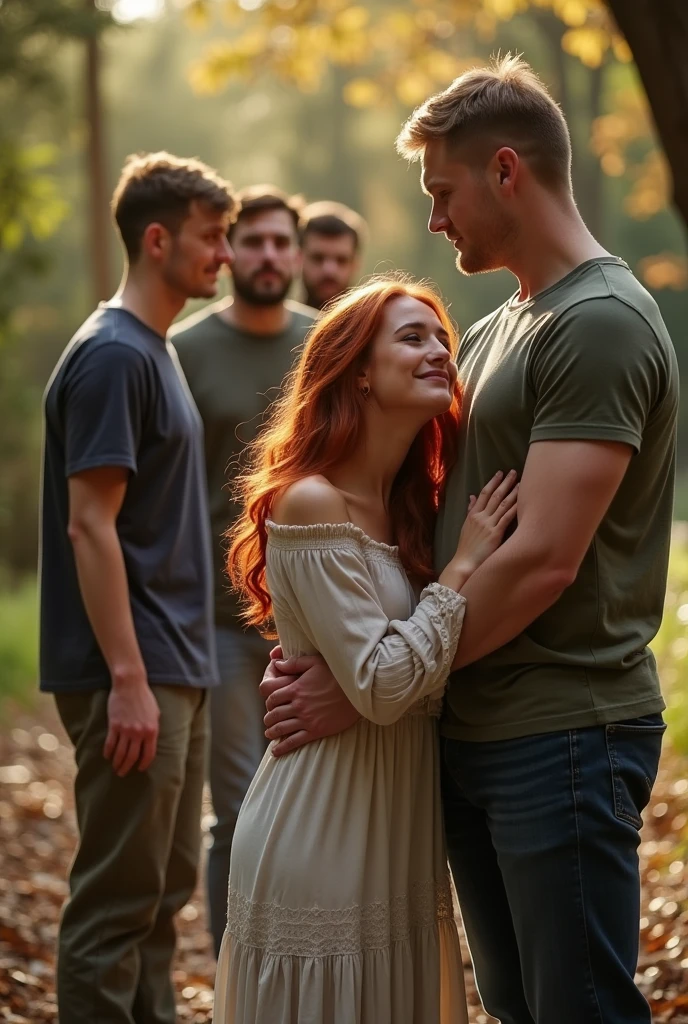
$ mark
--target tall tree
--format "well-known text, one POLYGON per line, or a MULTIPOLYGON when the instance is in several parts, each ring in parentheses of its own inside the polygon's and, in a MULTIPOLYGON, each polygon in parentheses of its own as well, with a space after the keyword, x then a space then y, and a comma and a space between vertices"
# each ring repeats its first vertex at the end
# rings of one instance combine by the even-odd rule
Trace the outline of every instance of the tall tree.
POLYGON ((3 410, 3 428, 0 438, 0 562, 19 574, 32 561, 36 529, 35 479, 41 426, 35 410, 39 407, 39 393, 22 372, 20 347, 12 316, 18 293, 25 279, 36 279, 47 267, 45 243, 67 214, 67 205, 61 194, 55 169, 59 154, 56 146, 36 142, 47 112, 58 117, 65 98, 53 58, 57 45, 66 41, 92 39, 110 22, 109 16, 80 0, 0 0, 0 406, 3 410))
MULTIPOLYGON (((110 293, 111 277, 108 239, 109 229, 106 170, 106 148, 101 87, 101 50, 99 34, 92 31, 87 34, 85 41, 86 54, 85 67, 85 113, 87 125, 87 147, 86 162, 90 204, 89 215, 89 242, 93 278, 92 287, 96 303, 107 298, 110 293)), ((85 0, 87 12, 96 12, 94 0, 85 0)))
MULTIPOLYGON (((24 140, 31 135, 32 120, 38 109, 58 112, 65 97, 53 58, 58 45, 68 41, 84 40, 86 53, 86 118, 96 130, 89 130, 90 168, 99 172, 96 147, 102 149, 102 140, 97 131, 99 123, 97 99, 97 41, 101 32, 113 22, 110 15, 97 8, 93 0, 1 0, 0 5, 0 201, 0 241, 4 252, 13 254, 0 265, 0 280, 5 286, 0 291, 9 297, 13 290, 6 288, 7 274, 14 280, 20 273, 31 248, 31 239, 42 239, 54 229, 66 212, 66 206, 57 193, 49 167, 58 154, 49 147, 30 145, 24 140)), ((101 266, 100 249, 106 249, 102 242, 93 248, 92 265, 101 266)), ((36 268, 34 252, 30 260, 32 269, 36 268)), ((108 211, 101 195, 100 202, 108 211)))
MULTIPOLYGON (((203 61, 192 70, 192 82, 199 91, 215 92, 233 77, 251 78, 266 70, 308 92, 317 88, 328 65, 339 66, 345 73, 344 97, 349 104, 361 107, 378 105, 394 94, 409 107, 447 83, 476 59, 469 47, 494 39, 500 25, 525 14, 547 36, 554 55, 560 102, 567 109, 568 85, 561 53, 572 55, 590 70, 589 109, 591 120, 601 113, 603 70, 611 61, 630 62, 635 56, 673 177, 676 205, 688 226, 688 181, 685 171, 688 142, 688 0, 417 0, 413 5, 381 0, 351 6, 346 0, 262 0, 261 4, 242 0, 187 0, 188 15, 196 21, 208 18, 213 9, 222 11, 230 27, 216 38, 203 61)), ((578 158, 579 182, 583 180, 592 223, 600 219, 602 205, 600 172, 584 157, 578 158)))
POLYGON ((674 201, 687 228, 688 222, 688 79, 688 0, 606 0, 618 26, 629 44, 649 101, 657 131, 672 171, 674 201))

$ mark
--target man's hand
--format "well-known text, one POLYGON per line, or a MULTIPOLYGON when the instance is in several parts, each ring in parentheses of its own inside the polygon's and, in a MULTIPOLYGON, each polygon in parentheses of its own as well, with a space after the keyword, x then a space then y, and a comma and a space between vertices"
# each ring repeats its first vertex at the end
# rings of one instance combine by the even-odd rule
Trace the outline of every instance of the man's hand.
POLYGON ((260 685, 260 693, 266 703, 267 713, 264 718, 266 738, 278 741, 272 749, 273 756, 281 756, 317 739, 337 734, 353 726, 361 717, 345 695, 322 658, 316 655, 281 660, 281 648, 271 651, 271 660, 260 685))
POLYGON ((105 758, 112 761, 113 771, 122 778, 136 765, 141 773, 149 768, 155 756, 158 736, 160 711, 154 695, 145 681, 143 682, 113 684, 108 700, 108 717, 109 727, 104 749, 105 758))

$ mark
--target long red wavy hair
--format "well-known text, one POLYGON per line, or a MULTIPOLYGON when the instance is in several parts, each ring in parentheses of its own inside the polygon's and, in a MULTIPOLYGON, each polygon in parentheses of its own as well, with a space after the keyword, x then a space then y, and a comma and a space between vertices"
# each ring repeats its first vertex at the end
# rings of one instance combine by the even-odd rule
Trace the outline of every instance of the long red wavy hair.
MULTIPOLYGON (((273 606, 266 582, 267 523, 277 494, 300 479, 315 474, 324 474, 358 445, 363 428, 362 396, 356 381, 381 325, 386 304, 395 297, 410 296, 424 302, 435 312, 449 336, 452 355, 457 354, 457 332, 441 300, 431 286, 402 278, 378 278, 328 305, 310 334, 295 366, 286 379, 281 398, 272 405, 267 422, 246 452, 248 466, 235 482, 243 512, 227 533, 230 544, 227 567, 233 585, 245 601, 244 621, 249 625, 268 628, 273 606)), ((450 410, 428 422, 416 436, 393 484, 390 500, 391 523, 402 563, 410 577, 423 584, 435 578, 432 562, 433 534, 441 494, 455 455, 460 409, 460 390, 457 384, 450 410)))

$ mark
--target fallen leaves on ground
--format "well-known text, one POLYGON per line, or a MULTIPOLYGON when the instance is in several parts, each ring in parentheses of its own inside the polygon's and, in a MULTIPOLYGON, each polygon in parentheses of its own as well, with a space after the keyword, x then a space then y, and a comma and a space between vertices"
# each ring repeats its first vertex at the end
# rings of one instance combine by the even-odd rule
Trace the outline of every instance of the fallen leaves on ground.
MULTIPOLYGON (((72 796, 73 754, 49 700, 40 700, 31 714, 18 713, 0 735, 0 1024, 52 1024, 58 1019, 54 983, 55 947, 60 909, 67 893, 66 878, 75 843, 75 822, 72 796)), ((641 850, 643 885, 643 909, 638 983, 653 1007, 653 1019, 661 1024, 688 1024, 688 761, 667 748, 646 819, 641 850)), ((181 1024, 207 1024, 211 1021, 214 962, 206 926, 201 884, 178 918, 179 941, 173 976, 178 996, 178 1017, 181 1024)), ((490 1024, 480 1005, 469 968, 467 978, 472 1024, 490 1024)), ((206 803, 202 827, 207 831, 211 807, 206 803)))

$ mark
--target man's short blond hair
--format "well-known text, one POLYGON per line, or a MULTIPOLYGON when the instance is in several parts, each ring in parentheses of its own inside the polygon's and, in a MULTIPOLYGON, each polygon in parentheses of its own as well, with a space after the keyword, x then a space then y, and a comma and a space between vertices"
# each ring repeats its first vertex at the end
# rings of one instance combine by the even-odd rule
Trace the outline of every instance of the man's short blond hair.
POLYGON ((539 181, 550 188, 570 187, 571 147, 568 127, 559 107, 529 64, 518 56, 508 54, 494 60, 488 67, 474 68, 457 78, 446 90, 431 97, 408 118, 396 141, 397 153, 410 160, 420 159, 427 144, 433 140, 446 139, 449 145, 466 153, 470 162, 489 158, 496 149, 506 145, 512 148, 526 161, 539 181))

